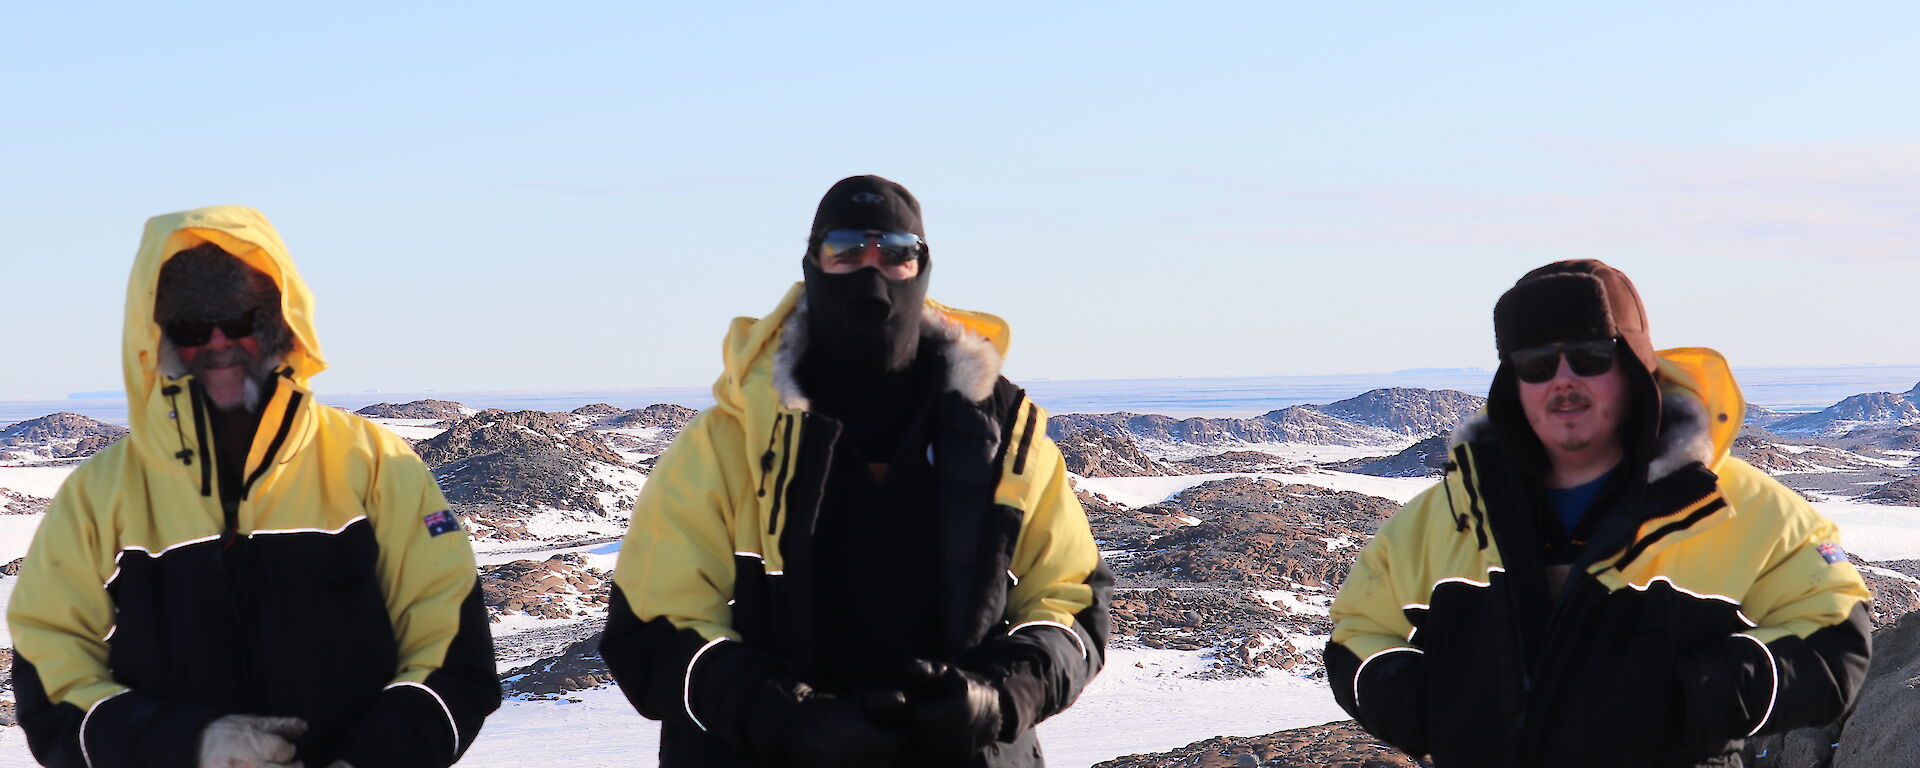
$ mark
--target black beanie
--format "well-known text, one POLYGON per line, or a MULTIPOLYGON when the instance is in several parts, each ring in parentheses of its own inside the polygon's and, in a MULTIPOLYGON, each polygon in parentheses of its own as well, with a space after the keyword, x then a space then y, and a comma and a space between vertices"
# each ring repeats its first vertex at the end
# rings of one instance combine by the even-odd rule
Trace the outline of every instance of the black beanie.
POLYGON ((847 177, 833 185, 822 198, 817 208, 811 230, 811 239, 817 239, 825 232, 835 229, 853 229, 910 232, 920 236, 924 241, 926 236, 917 199, 901 185, 876 175, 847 177))

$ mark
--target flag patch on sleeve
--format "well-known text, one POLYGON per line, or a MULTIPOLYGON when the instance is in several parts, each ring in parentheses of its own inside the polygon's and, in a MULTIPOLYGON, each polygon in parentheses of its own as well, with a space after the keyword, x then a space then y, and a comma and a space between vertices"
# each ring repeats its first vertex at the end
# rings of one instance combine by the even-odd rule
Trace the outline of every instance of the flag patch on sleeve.
POLYGON ((431 536, 437 536, 442 534, 460 530, 459 520, 448 509, 425 515, 422 520, 431 536))
POLYGON ((1829 542, 1818 546, 1817 550, 1827 563, 1831 564, 1838 563, 1847 559, 1847 555, 1838 544, 1829 542))

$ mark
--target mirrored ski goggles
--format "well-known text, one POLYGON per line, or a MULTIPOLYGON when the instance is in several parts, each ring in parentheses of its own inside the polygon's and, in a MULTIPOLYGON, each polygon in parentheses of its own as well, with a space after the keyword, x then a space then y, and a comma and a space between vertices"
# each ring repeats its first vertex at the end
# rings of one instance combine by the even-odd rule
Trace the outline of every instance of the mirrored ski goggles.
POLYGON ((924 243, 918 235, 910 232, 882 232, 853 229, 835 229, 824 233, 819 252, 820 263, 824 266, 836 263, 858 263, 867 247, 872 246, 877 248, 883 266, 900 266, 917 259, 924 250, 924 243))
POLYGON ((216 320, 195 319, 171 322, 164 325, 163 330, 167 338, 177 347, 197 347, 209 343, 213 330, 217 327, 230 341, 253 335, 257 310, 246 310, 234 316, 216 320))
POLYGON ((1598 376, 1608 372, 1614 363, 1618 340, 1611 338, 1564 344, 1553 344, 1514 350, 1508 357, 1517 378, 1526 383, 1543 383, 1551 380, 1557 375, 1560 359, 1564 354, 1574 374, 1584 377, 1598 376))

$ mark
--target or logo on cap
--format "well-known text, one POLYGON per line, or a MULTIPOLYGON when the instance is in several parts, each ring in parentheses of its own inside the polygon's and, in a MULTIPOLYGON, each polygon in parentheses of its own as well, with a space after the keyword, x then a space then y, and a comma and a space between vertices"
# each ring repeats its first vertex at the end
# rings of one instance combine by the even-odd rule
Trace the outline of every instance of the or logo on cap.
POLYGON ((1847 559, 1847 555, 1837 543, 1823 543, 1817 547, 1818 553, 1822 556, 1824 560, 1830 564, 1838 563, 1847 559))
POLYGON ((862 192, 854 195, 850 198, 853 202, 864 203, 883 203, 885 198, 881 194, 873 192, 862 192))

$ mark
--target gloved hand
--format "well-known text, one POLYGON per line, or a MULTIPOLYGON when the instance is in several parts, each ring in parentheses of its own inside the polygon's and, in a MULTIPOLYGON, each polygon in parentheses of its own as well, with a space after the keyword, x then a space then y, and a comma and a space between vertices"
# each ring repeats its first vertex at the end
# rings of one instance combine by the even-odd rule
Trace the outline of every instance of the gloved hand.
POLYGON ((767 757, 784 757, 786 764, 800 768, 858 768, 891 764, 906 740, 897 730, 884 727, 879 721, 897 719, 906 697, 896 691, 875 691, 853 696, 841 696, 820 692, 801 682, 769 680, 757 687, 755 699, 750 705, 755 725, 742 734, 752 752, 767 757))
POLYGON ((916 660, 909 664, 907 672, 907 716, 911 738, 911 752, 917 765, 940 766, 965 766, 974 754, 998 739, 1003 724, 1002 692, 982 675, 953 665, 925 660, 916 660))
POLYGON ((293 762, 297 747, 291 742, 306 733, 307 724, 299 718, 246 715, 225 715, 213 721, 203 730, 200 741, 198 768, 302 768, 299 762, 293 762))

